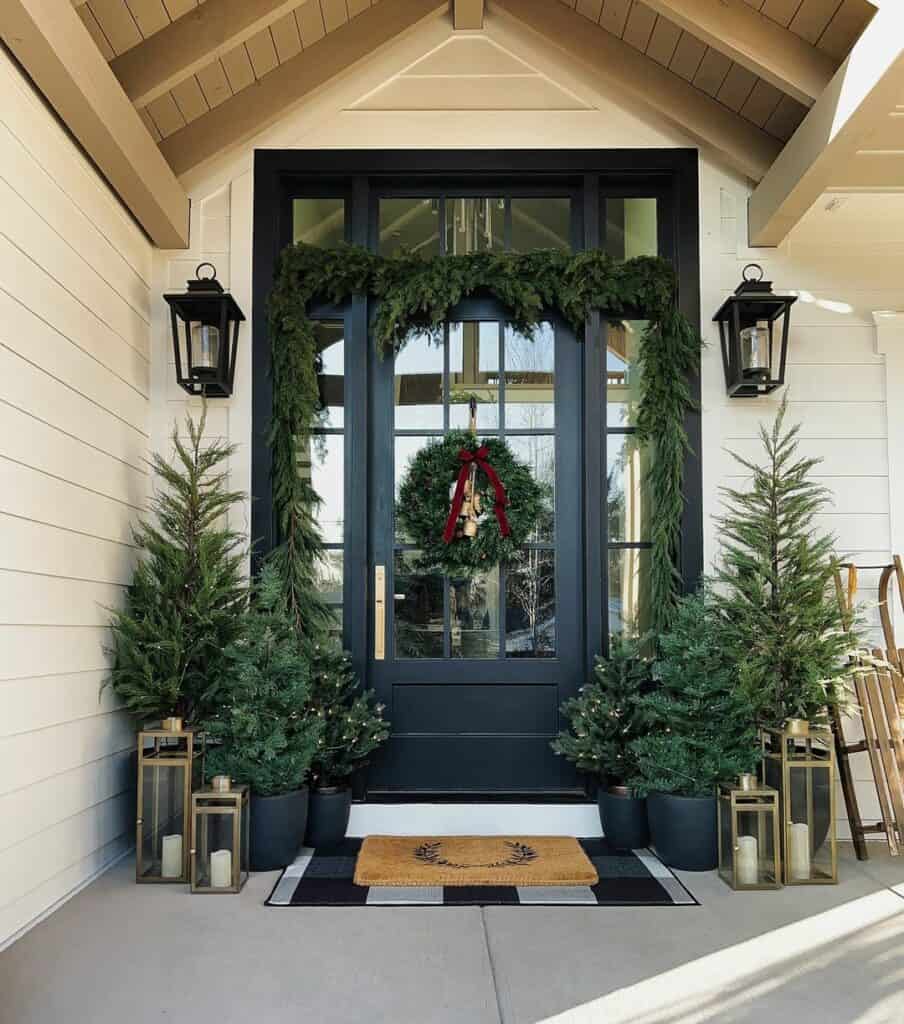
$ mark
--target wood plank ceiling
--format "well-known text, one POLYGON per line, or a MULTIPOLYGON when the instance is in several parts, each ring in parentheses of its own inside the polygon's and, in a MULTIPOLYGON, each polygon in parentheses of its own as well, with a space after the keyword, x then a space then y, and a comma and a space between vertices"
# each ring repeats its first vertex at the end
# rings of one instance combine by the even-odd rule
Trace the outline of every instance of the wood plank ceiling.
MULTIPOLYGON (((808 107, 682 28, 640 0, 559 0, 738 114, 781 142, 788 140, 806 115, 808 107)), ((844 59, 875 12, 875 7, 863 0, 744 0, 748 5, 826 55, 836 66, 844 59)))
MULTIPOLYGON (((805 116, 808 107, 674 23, 641 0, 558 0, 669 70, 781 142, 788 140, 805 116)), ((156 141, 167 138, 354 18, 378 0, 304 0, 295 8, 147 104, 135 104, 156 141)), ((846 56, 876 9, 866 0, 744 0, 751 7, 811 45, 837 64, 846 56)), ((118 58, 206 1, 201 0, 71 0, 107 61, 118 58)))
MULTIPOLYGON (((364 11, 379 0, 304 0, 298 6, 146 105, 136 105, 146 125, 157 142, 168 137, 255 82, 364 11)), ((72 0, 89 32, 108 61, 113 61, 205 2, 199 0, 72 0)))

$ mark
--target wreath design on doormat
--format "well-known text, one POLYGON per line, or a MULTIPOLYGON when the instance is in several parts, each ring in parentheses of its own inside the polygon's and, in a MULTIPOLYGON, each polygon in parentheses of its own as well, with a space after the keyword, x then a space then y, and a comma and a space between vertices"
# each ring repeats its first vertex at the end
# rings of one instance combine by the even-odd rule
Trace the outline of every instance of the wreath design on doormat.
POLYGON ((544 515, 549 516, 549 488, 536 481, 531 471, 500 438, 477 438, 467 430, 454 430, 420 450, 412 457, 400 487, 396 510, 398 524, 420 551, 418 563, 420 569, 437 569, 450 576, 468 576, 509 561, 533 535, 544 515))
POLYGON ((498 869, 523 866, 533 862, 539 858, 539 853, 532 847, 527 844, 514 841, 505 841, 503 845, 511 851, 506 858, 495 862, 474 864, 466 864, 450 861, 442 856, 442 841, 428 841, 415 848, 414 853, 415 859, 427 865, 456 869, 498 869))

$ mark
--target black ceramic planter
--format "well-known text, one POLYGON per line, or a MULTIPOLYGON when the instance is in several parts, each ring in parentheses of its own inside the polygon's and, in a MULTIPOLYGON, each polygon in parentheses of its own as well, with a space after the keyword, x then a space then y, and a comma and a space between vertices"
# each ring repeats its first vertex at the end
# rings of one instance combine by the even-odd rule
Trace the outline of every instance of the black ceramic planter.
POLYGON ((661 860, 670 867, 692 871, 704 871, 716 869, 718 863, 716 797, 684 797, 671 794, 651 793, 647 799, 648 816, 652 842, 661 860))
POLYGON ((330 787, 313 791, 311 797, 305 845, 309 847, 321 847, 333 845, 344 839, 349 821, 352 797, 351 788, 330 787))
POLYGON ((308 815, 309 792, 306 786, 302 789, 275 796, 260 796, 252 793, 250 823, 250 851, 251 869, 257 871, 274 870, 284 868, 293 861, 303 843, 308 815))
POLYGON ((603 833, 609 843, 617 849, 639 849, 649 845, 650 839, 648 824, 646 799, 632 796, 631 791, 624 787, 610 787, 610 790, 600 789, 598 795, 600 819, 603 833))

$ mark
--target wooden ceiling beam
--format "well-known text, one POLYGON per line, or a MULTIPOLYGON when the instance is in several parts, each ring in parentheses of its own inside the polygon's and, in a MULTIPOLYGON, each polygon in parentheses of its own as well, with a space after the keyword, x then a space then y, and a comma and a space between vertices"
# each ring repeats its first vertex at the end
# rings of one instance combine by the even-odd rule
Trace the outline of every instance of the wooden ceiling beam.
POLYGON ((484 0, 452 0, 453 12, 453 22, 455 30, 478 30, 483 28, 484 8, 484 0))
POLYGON ((184 191, 69 0, 2 0, 0 7, 0 36, 60 117, 155 244, 163 248, 184 248, 189 242, 189 201, 184 191))
POLYGON ((662 114, 697 139, 721 152, 726 161, 754 181, 761 179, 780 151, 782 144, 756 126, 604 29, 577 18, 574 12, 561 3, 550 0, 494 0, 492 10, 503 14, 529 29, 548 45, 552 45, 604 83, 603 88, 612 87, 662 114))
POLYGON ((225 149, 257 134, 277 121, 286 111, 336 77, 347 72, 379 49, 425 21, 449 14, 448 0, 382 0, 378 5, 369 8, 264 76, 252 86, 244 89, 162 141, 159 147, 177 174, 183 174, 225 149))
MULTIPOLYGON (((869 149, 870 136, 885 126, 889 113, 896 110, 904 91, 904 4, 886 5, 881 7, 808 115, 750 198, 748 214, 751 246, 777 246, 825 190, 845 184, 856 188, 858 168, 869 169, 871 160, 857 156, 859 150, 869 149)), ((883 165, 875 161, 866 179, 876 184, 875 171, 883 165)), ((891 172, 902 161, 897 157, 884 163, 891 172)))
POLYGON ((837 67, 837 62, 783 26, 759 13, 742 0, 722 0, 718 3, 708 0, 646 0, 648 5, 682 28, 805 105, 810 106, 827 87, 837 67))
POLYGON ((111 66, 126 93, 137 108, 144 107, 299 6, 299 0, 209 0, 177 19, 139 44, 113 59, 111 66))

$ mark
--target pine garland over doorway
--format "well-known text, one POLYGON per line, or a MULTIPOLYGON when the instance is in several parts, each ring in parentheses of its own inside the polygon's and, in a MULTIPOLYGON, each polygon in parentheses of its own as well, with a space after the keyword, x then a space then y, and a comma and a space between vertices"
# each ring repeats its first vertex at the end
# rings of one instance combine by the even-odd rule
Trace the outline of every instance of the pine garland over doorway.
POLYGON ((677 308, 677 281, 672 263, 659 257, 637 257, 620 263, 598 249, 571 254, 545 249, 525 254, 486 252, 426 259, 410 253, 385 258, 356 245, 324 250, 299 243, 288 246, 280 257, 268 310, 272 354, 273 400, 271 430, 273 502, 282 544, 274 555, 286 581, 288 605, 299 627, 308 628, 326 613, 313 596, 314 565, 321 546, 314 516, 318 497, 298 472, 297 452, 307 446, 320 415, 314 326, 306 312, 312 298, 343 304, 355 294, 371 296, 377 302, 373 333, 379 354, 401 351, 412 332, 428 333, 439 340, 450 309, 472 293, 489 293, 507 309, 507 321, 518 331, 531 337, 547 309, 557 309, 581 340, 589 312, 597 310, 610 320, 641 316, 649 322, 639 342, 640 394, 637 422, 637 439, 653 448, 646 482, 651 504, 651 603, 654 630, 667 626, 682 588, 678 564, 683 506, 683 466, 689 443, 683 420, 693 404, 687 378, 699 368, 701 336, 677 308))

